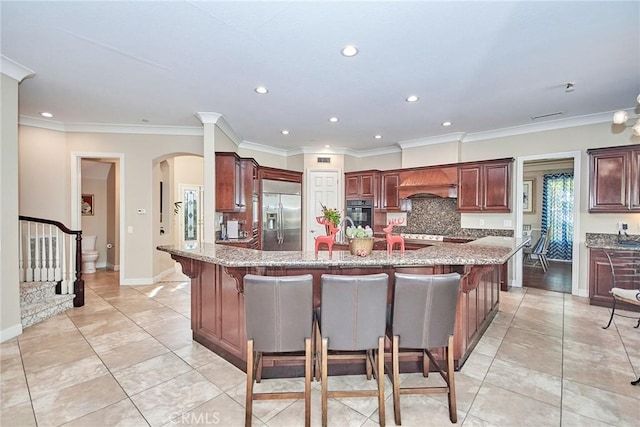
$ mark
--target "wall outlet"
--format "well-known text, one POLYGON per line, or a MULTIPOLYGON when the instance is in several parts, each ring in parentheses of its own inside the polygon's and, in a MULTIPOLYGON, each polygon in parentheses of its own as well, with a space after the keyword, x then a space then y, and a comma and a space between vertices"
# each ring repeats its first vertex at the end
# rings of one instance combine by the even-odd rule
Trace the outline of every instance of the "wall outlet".
POLYGON ((484 226, 485 224, 485 223, 484 219, 479 219, 478 224, 480 226, 484 226))
POLYGON ((512 227, 512 220, 503 220, 503 226, 506 227, 512 227))

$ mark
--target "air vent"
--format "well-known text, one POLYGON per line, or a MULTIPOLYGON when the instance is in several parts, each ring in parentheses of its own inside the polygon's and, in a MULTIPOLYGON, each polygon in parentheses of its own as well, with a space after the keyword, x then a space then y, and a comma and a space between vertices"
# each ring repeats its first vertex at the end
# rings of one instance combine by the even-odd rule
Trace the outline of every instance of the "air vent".
POLYGON ((541 115, 533 116, 531 118, 532 120, 536 120, 549 118, 551 117, 560 116, 564 114, 564 112, 560 111, 559 112, 555 112, 541 115))
POLYGON ((331 158, 329 157, 317 157, 317 163, 331 163, 331 158))

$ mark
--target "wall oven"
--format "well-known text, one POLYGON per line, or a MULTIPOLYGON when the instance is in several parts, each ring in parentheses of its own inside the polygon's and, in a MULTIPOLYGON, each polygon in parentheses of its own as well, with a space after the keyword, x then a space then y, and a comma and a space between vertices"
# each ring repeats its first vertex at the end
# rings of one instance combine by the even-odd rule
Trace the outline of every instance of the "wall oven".
POLYGON ((372 228, 374 227, 373 220, 373 200, 347 200, 346 211, 345 210, 346 216, 351 218, 356 226, 361 225, 362 227, 369 226, 372 228))

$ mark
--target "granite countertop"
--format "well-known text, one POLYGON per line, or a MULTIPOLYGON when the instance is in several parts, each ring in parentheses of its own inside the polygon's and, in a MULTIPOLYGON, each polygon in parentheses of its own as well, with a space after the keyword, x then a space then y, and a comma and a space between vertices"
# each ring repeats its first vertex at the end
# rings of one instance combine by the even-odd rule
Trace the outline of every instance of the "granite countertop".
POLYGON ((272 266, 307 267, 339 266, 346 267, 377 266, 418 266, 441 265, 484 265, 503 264, 527 243, 530 239, 495 236, 489 236, 467 243, 453 243, 439 242, 435 245, 412 251, 407 251, 402 255, 395 249, 390 257, 385 250, 375 250, 366 257, 353 256, 347 251, 334 251, 330 260, 328 251, 319 251, 317 258, 313 252, 297 251, 265 251, 208 243, 189 249, 172 246, 158 246, 157 249, 171 254, 230 267, 268 267, 272 266))
POLYGON ((253 237, 251 236, 249 237, 239 238, 235 238, 220 240, 222 239, 216 239, 215 243, 218 244, 240 243, 248 243, 252 241, 253 237))
POLYGON ((618 241, 618 234, 609 234, 587 233, 585 243, 588 248, 599 249, 621 250, 628 251, 640 252, 640 235, 629 235, 620 237, 622 238, 618 241))

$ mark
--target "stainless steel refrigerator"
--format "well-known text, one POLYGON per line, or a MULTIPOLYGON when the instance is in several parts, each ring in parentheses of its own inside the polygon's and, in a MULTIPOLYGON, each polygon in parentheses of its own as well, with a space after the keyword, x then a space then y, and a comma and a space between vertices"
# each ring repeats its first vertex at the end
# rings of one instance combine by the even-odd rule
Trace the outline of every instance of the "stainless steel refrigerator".
POLYGON ((262 250, 269 251, 300 251, 302 247, 302 212, 301 183, 286 182, 264 179, 262 183, 262 250))

